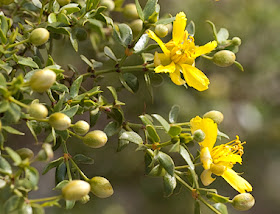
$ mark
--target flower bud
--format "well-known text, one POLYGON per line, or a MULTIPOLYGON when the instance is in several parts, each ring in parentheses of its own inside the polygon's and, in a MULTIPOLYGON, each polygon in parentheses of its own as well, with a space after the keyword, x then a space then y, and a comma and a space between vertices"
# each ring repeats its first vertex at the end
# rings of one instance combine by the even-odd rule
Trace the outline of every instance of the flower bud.
POLYGON ((30 115, 32 117, 40 119, 46 118, 48 114, 48 110, 44 105, 37 103, 32 103, 29 107, 28 112, 30 115))
POLYGON ((34 73, 31 78, 29 84, 33 91, 40 92, 44 92, 50 88, 56 80, 56 73, 49 69, 42 69, 44 70, 40 70, 34 73))
POLYGON ((99 176, 95 177, 94 177, 89 181, 91 189, 91 192, 95 195, 100 198, 105 198, 110 197, 113 193, 114 192, 112 187, 110 183, 107 179, 103 177, 97 177, 99 176))
POLYGON ((204 118, 208 118, 212 119, 215 123, 219 124, 223 121, 224 117, 224 115, 219 111, 213 110, 211 111, 210 111, 204 114, 203 117, 204 118))
POLYGON ((126 18, 133 19, 137 19, 139 17, 138 14, 136 7, 137 6, 133 3, 128 3, 130 4, 126 4, 124 7, 123 14, 126 18))
POLYGON ((48 161, 53 158, 53 154, 54 156, 53 152, 52 147, 50 144, 46 143, 45 142, 42 146, 42 148, 39 152, 36 158, 37 160, 42 161, 48 161))
POLYGON ((80 135, 82 135, 86 134, 89 130, 90 126, 89 125, 86 121, 81 120, 77 122, 76 122, 73 127, 72 127, 75 132, 76 133, 80 135))
POLYGON ((108 139, 106 134, 103 131, 97 130, 89 132, 87 135, 86 134, 83 138, 83 142, 88 146, 94 148, 99 148, 105 145, 108 139))
POLYGON ((115 5, 114 1, 110 0, 101 0, 100 3, 101 6, 103 6, 107 7, 107 11, 113 11, 115 7, 115 5))
POLYGON ((232 44, 238 46, 242 45, 241 44, 241 39, 239 37, 236 37, 232 38, 232 44))
POLYGON ((83 204, 85 204, 90 200, 90 196, 88 195, 85 196, 80 199, 80 202, 83 204))
POLYGON ((72 180, 62 188, 62 195, 65 200, 71 200, 73 201, 80 200, 84 197, 87 196, 90 191, 90 187, 89 183, 86 182, 82 180, 72 180))
POLYGON ((38 29, 34 29, 31 33, 29 37, 29 43, 30 41, 33 45, 38 46, 42 45, 48 41, 50 34, 48 30, 44 28, 36 28, 38 29))
POLYGON ((160 25, 156 25, 155 30, 155 34, 156 32, 157 36, 161 37, 165 37, 168 33, 168 27, 162 24, 158 24, 160 25))
POLYGON ((237 195, 233 198, 232 202, 232 206, 236 209, 242 211, 246 211, 253 207, 255 203, 255 199, 254 198, 250 193, 242 193, 237 195))
POLYGON ((58 130, 65 130, 69 128, 71 124, 71 119, 66 115, 62 113, 56 112, 58 113, 54 113, 50 116, 48 121, 51 126, 55 129, 58 130))
POLYGON ((33 151, 27 148, 22 148, 15 151, 19 154, 19 155, 21 158, 23 160, 29 158, 27 159, 31 159, 35 156, 34 155, 33 151))
POLYGON ((64 6, 70 3, 72 1, 70 0, 57 0, 57 1, 60 6, 64 6))
POLYGON ((221 67, 227 67, 231 65, 235 62, 236 57, 234 53, 228 50, 223 50, 221 51, 220 51, 214 54, 213 59, 212 59, 215 64, 221 67))
POLYGON ((194 131, 193 135, 193 139, 197 142, 202 142, 205 138, 205 134, 201 129, 197 129, 199 130, 194 131))
POLYGON ((133 35, 138 35, 139 33, 142 29, 143 25, 143 21, 141 19, 137 19, 133 21, 129 24, 129 25, 133 32, 133 35))

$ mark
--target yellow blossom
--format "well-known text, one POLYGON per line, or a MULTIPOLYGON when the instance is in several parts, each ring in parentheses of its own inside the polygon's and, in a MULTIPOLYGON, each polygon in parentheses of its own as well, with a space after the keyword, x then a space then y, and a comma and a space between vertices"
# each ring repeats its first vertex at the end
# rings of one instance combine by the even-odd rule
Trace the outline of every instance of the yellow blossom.
POLYGON ((210 175, 214 174, 217 176, 221 176, 235 189, 240 193, 244 193, 247 191, 252 191, 252 186, 243 178, 235 172, 232 168, 237 163, 242 164, 243 146, 246 143, 240 141, 238 136, 236 136, 236 139, 225 144, 223 144, 213 147, 216 141, 218 129, 216 124, 211 119, 207 118, 201 118, 197 116, 191 120, 191 129, 192 133, 200 128, 205 134, 205 139, 200 144, 201 150, 200 154, 200 158, 204 168, 204 170, 201 175, 201 179, 202 183, 206 186, 211 184, 215 179, 210 175))
POLYGON ((147 32, 150 38, 157 42, 163 52, 164 53, 155 53, 154 61, 155 67, 156 65, 155 72, 158 73, 169 73, 171 79, 174 83, 178 85, 182 85, 186 83, 191 87, 193 87, 199 91, 203 91, 208 89, 209 81, 205 74, 194 66, 196 58, 201 55, 208 53, 215 49, 218 43, 215 41, 210 42, 202 46, 196 46, 194 42, 194 38, 188 34, 187 30, 185 30, 187 22, 186 16, 184 12, 181 12, 176 15, 176 18, 173 24, 172 40, 165 44, 156 35, 153 31, 149 30, 147 32), (181 73, 184 75, 184 79, 181 78, 181 73))

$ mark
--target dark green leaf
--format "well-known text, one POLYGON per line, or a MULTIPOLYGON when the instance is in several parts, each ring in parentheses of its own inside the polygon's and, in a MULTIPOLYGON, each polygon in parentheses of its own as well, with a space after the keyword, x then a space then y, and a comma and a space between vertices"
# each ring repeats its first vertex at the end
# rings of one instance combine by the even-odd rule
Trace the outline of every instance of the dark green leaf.
POLYGON ((4 210, 5 214, 9 214, 14 212, 15 211, 19 209, 23 206, 24 202, 24 198, 16 195, 14 195, 8 199, 5 203, 4 206, 4 210))
POLYGON ((83 80, 83 76, 82 75, 78 77, 73 83, 70 88, 70 98, 73 98, 77 96, 79 92, 79 90, 81 86, 81 84, 83 80))
POLYGON ((73 158, 74 161, 79 164, 93 164, 94 162, 94 160, 90 157, 86 156, 82 154, 76 154, 73 158))
POLYGON ((115 121, 110 121, 112 122, 108 123, 104 129, 104 131, 108 137, 110 137, 118 133, 119 131, 120 133, 121 127, 119 123, 115 121))
POLYGON ((133 93, 136 93, 137 92, 139 88, 139 84, 138 79, 136 76, 131 73, 123 73, 125 74, 120 74, 120 78, 121 82, 126 89, 133 93))
POLYGON ((160 142, 160 138, 155 129, 152 125, 146 125, 146 129, 148 133, 148 135, 153 142, 160 142))
POLYGON ((147 153, 149 152, 146 152, 144 157, 145 167, 145 173, 148 174, 149 174, 152 169, 153 169, 154 165, 154 159, 152 159, 152 157, 147 153))
POLYGON ((25 170, 25 176, 27 180, 29 180, 32 185, 33 189, 36 189, 39 179, 39 174, 37 170, 33 167, 29 166, 30 167, 26 167, 25 170))
POLYGON ((8 154, 14 162, 14 165, 18 166, 22 161, 20 156, 15 151, 9 147, 5 147, 5 149, 8 154))
POLYGON ((166 173, 164 177, 163 178, 164 194, 167 198, 168 197, 172 195, 177 183, 176 182, 176 178, 167 173, 166 173))
POLYGON ((72 117, 76 114, 79 108, 79 104, 78 104, 74 106, 69 108, 70 109, 67 109, 60 112, 63 113, 69 117, 71 118, 72 117))
POLYGON ((1 28, 0 30, 0 39, 2 40, 0 40, 2 44, 6 44, 7 40, 6 36, 2 30, 1 28))
POLYGON ((178 142, 172 145, 172 146, 169 151, 170 152, 176 152, 177 153, 178 152, 179 154, 180 148, 180 140, 178 140, 178 142))
POLYGON ((63 161, 64 160, 63 157, 61 157, 47 164, 44 169, 42 173, 43 175, 45 174, 50 170, 55 167, 59 166, 63 161))
POLYGON ((63 24, 71 25, 70 21, 69 23, 69 18, 64 14, 62 13, 57 14, 57 18, 56 16, 58 22, 65 23, 63 24))
POLYGON ((129 141, 127 140, 123 140, 119 139, 118 141, 118 145, 117 152, 119 152, 125 148, 129 143, 129 141))
POLYGON ((152 120, 152 119, 149 115, 145 114, 146 115, 140 115, 139 117, 143 123, 143 124, 148 125, 153 125, 152 120))
POLYGON ((91 111, 90 112, 90 127, 93 127, 96 123, 98 119, 101 114, 101 111, 100 113, 99 108, 97 108, 91 111))
POLYGON ((162 125, 166 132, 168 132, 170 128, 170 127, 169 123, 161 116, 157 114, 152 114, 153 117, 157 120, 158 120, 158 122, 162 125))
MULTIPOLYGON (((70 41, 72 45, 72 46, 77 53, 78 51, 78 41, 74 33, 71 31, 70 35, 69 39, 70 37, 70 41)), ((82 77, 81 75, 80 77, 82 77)))
POLYGON ((221 214, 228 214, 227 206, 225 204, 219 203, 217 203, 212 206, 217 209, 221 214))
POLYGON ((160 151, 159 152, 157 158, 161 166, 172 176, 174 175, 174 163, 171 157, 165 153, 164 153, 160 151))
POLYGON ((177 105, 173 105, 169 113, 169 119, 170 123, 176 123, 177 121, 178 116, 180 109, 181 108, 177 105))
POLYGON ((17 56, 18 61, 16 62, 19 64, 31 67, 31 68, 35 68, 39 69, 39 66, 34 62, 32 58, 28 57, 27 58, 19 56, 17 56))
POLYGON ((66 175, 67 170, 66 165, 63 161, 56 169, 55 178, 56 184, 57 184, 64 180, 66 175))
POLYGON ((104 49, 104 54, 111 59, 116 62, 117 60, 116 56, 115 55, 111 49, 107 46, 105 46, 104 49))
POLYGON ((10 105, 8 109, 5 113, 4 117, 2 118, 2 122, 5 124, 9 124, 18 122, 20 118, 21 112, 21 110, 19 106, 13 103, 10 103, 10 105))
POLYGON ((194 170, 195 167, 192 161, 188 151, 182 146, 180 146, 180 154, 187 163, 188 164, 190 169, 193 170, 194 170))
POLYGON ((139 145, 140 144, 144 143, 143 142, 142 138, 135 132, 131 131, 127 131, 127 132, 122 133, 120 137, 118 138, 121 140, 126 140, 130 142, 132 142, 139 145))
POLYGON ((121 109, 117 108, 112 108, 110 112, 107 114, 121 125, 123 123, 124 117, 122 112, 121 109))
POLYGON ((10 105, 9 106, 9 102, 6 100, 2 100, 0 104, 0 113, 4 112, 8 110, 10 105))
POLYGON ((17 130, 12 127, 8 126, 2 126, 2 129, 11 134, 20 135, 24 135, 26 134, 17 130))
POLYGON ((135 0, 136 7, 137 11, 138 14, 140 19, 143 21, 146 20, 144 18, 144 14, 142 9, 138 0, 135 0))
POLYGON ((12 169, 10 165, 6 159, 4 159, 1 155, 0 158, 0 172, 4 172, 5 173, 10 174, 12 173, 12 169))

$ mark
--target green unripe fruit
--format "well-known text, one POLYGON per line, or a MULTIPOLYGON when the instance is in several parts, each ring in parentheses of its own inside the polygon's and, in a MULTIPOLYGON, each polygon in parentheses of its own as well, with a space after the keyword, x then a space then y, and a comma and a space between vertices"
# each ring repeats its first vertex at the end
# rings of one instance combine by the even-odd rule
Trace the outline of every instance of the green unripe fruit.
POLYGON ((84 197, 87 196, 90 191, 90 187, 89 183, 86 182, 81 180, 72 180, 62 188, 62 195, 65 200, 71 200, 73 201, 80 200, 84 197))
POLYGON ((157 36, 161 37, 165 37, 168 33, 168 27, 162 24, 158 24, 160 25, 156 25, 155 32, 157 35, 157 36))
POLYGON ((106 134, 103 131, 97 130, 89 132, 87 135, 86 134, 83 138, 83 142, 88 146, 94 148, 99 148, 105 145, 108 139, 106 134))
POLYGON ((128 3, 130 4, 126 4, 124 7, 123 11, 123 15, 127 18, 131 19, 135 19, 139 18, 138 11, 137 13, 136 5, 133 3, 128 3))
POLYGON ((15 1, 13 0, 0 0, 0 6, 4 5, 8 5, 12 3, 13 2, 15 1))
POLYGON ((100 198, 106 198, 111 196, 114 192, 112 186, 109 181, 105 178, 104 177, 100 177, 96 176, 97 177, 94 177, 89 181, 91 189, 91 192, 95 195, 100 198))
POLYGON ((199 130, 194 131, 193 135, 193 139, 197 142, 202 142, 205 138, 205 134, 201 129, 197 129, 199 130))
POLYGON ((40 70, 34 73, 31 78, 29 84, 33 91, 40 92, 44 92, 50 88, 56 80, 56 73, 49 69, 42 69, 44 70, 40 70))
POLYGON ((58 113, 60 112, 56 113, 55 113, 50 116, 48 121, 49 123, 54 129, 59 130, 65 130, 69 128, 71 124, 71 119, 66 115, 62 113, 58 113))
POLYGON ((29 106, 28 112, 30 115, 32 117, 40 119, 46 118, 48 114, 48 109, 43 105, 38 103, 34 103, 29 106))
POLYGON ((101 0, 100 3, 101 6, 103 6, 107 7, 107 11, 113 11, 115 7, 115 5, 114 1, 110 0, 101 0))
POLYGON ((253 207, 255 203, 255 199, 254 198, 250 193, 242 193, 237 195, 233 198, 232 202, 232 206, 236 209, 242 211, 246 211, 253 207))
POLYGON ((221 51, 220 51, 214 54, 213 59, 212 59, 215 64, 221 67, 227 67, 231 65, 235 62, 236 57, 234 53, 228 50, 223 50, 221 51))
POLYGON ((27 148, 22 148, 15 151, 18 153, 22 160, 27 159, 25 158, 31 159, 35 156, 34 155, 33 151, 27 148))
POLYGON ((36 28, 38 29, 34 29, 31 33, 29 37, 29 43, 30 41, 33 45, 38 46, 42 45, 48 41, 50 35, 49 31, 44 28, 36 28))
POLYGON ((86 134, 89 130, 90 126, 89 125, 86 121, 81 120, 77 122, 76 122, 74 126, 72 127, 75 132, 76 133, 80 135, 82 135, 86 134))
POLYGON ((137 19, 133 21, 129 24, 129 25, 132 30, 134 35, 138 35, 141 30, 142 30, 143 26, 143 21, 141 19, 137 19))
POLYGON ((64 6, 70 3, 72 1, 70 0, 57 0, 57 1, 60 6, 64 6))
POLYGON ((220 112, 215 110, 211 110, 213 111, 210 111, 204 114, 203 117, 204 118, 208 118, 212 119, 215 123, 219 124, 223 121, 224 117, 224 115, 220 112))
POLYGON ((232 38, 232 44, 238 46, 242 45, 241 44, 241 39, 239 37, 236 37, 232 38))

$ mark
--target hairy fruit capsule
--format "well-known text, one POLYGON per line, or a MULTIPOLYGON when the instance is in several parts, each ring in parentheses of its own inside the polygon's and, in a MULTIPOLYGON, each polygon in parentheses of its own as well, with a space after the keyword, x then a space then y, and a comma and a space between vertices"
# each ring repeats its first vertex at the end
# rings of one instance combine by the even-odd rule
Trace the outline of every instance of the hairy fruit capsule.
POLYGON ((113 11, 115 7, 115 5, 114 1, 110 0, 101 0, 100 3, 101 6, 103 6, 107 7, 108 12, 109 11, 113 11))
POLYGON ((82 135, 86 134, 89 130, 90 126, 89 125, 86 121, 81 120, 77 122, 76 122, 73 127, 72 127, 75 132, 76 133, 80 135, 82 135))
POLYGON ((103 131, 97 130, 90 132, 83 137, 83 142, 88 146, 94 148, 98 148, 103 147, 106 143, 108 139, 106 134, 103 131))
POLYGON ((232 38, 232 44, 238 46, 242 45, 241 44, 241 39, 239 37, 236 37, 232 38))
POLYGON ((224 117, 224 115, 219 111, 213 110, 211 111, 210 111, 204 114, 203 117, 204 118, 208 118, 212 119, 215 123, 219 124, 223 121, 224 117))
POLYGON ((91 189, 91 192, 95 195, 100 198, 106 198, 111 196, 114 192, 112 186, 108 180, 106 178, 97 176, 95 177, 94 177, 89 181, 91 189))
POLYGON ((32 117, 40 119, 46 118, 48 114, 48 110, 44 105, 37 103, 32 103, 29 107, 28 112, 30 115, 32 117))
POLYGON ((202 142, 205 138, 205 134, 201 129, 197 129, 199 130, 194 131, 193 135, 193 139, 197 142, 202 142))
POLYGON ((124 7, 123 14, 126 18, 133 19, 137 19, 139 17, 138 14, 136 7, 137 6, 133 3, 128 3, 130 4, 126 4, 124 7))
POLYGON ((137 19, 133 21, 129 24, 129 25, 133 32, 133 35, 138 35, 142 29, 143 27, 143 21, 141 19, 137 19))
POLYGON ((242 193, 237 195, 233 198, 232 202, 232 206, 236 209, 242 211, 246 211, 253 207, 255 203, 255 199, 254 198, 250 193, 242 193))
POLYGON ((46 91, 47 90, 53 85, 56 80, 56 73, 49 69, 45 69, 37 71, 33 74, 29 82, 30 86, 32 90, 37 92, 41 92, 41 93, 46 91))
POLYGON ((221 51, 220 51, 214 54, 213 59, 212 59, 215 64, 221 67, 227 67, 231 65, 235 62, 236 57, 234 53, 228 50, 223 50, 221 51))
POLYGON ((71 200, 74 201, 83 199, 83 197, 87 196, 90 191, 90 187, 89 183, 86 182, 81 180, 72 180, 62 188, 62 194, 63 198, 67 200, 71 200))
POLYGON ((33 45, 38 46, 42 45, 48 41, 50 34, 48 30, 44 28, 36 28, 38 29, 34 29, 31 33, 29 37, 29 43, 30 41, 33 45))
POLYGON ((155 33, 158 35, 156 36, 163 37, 167 36, 168 32, 168 27, 162 24, 158 24, 160 25, 156 25, 155 29, 155 33))
POLYGON ((69 128, 71 124, 71 119, 66 115, 62 113, 56 112, 58 113, 55 113, 51 115, 50 116, 48 121, 49 123, 54 129, 59 130, 65 130, 69 128))

